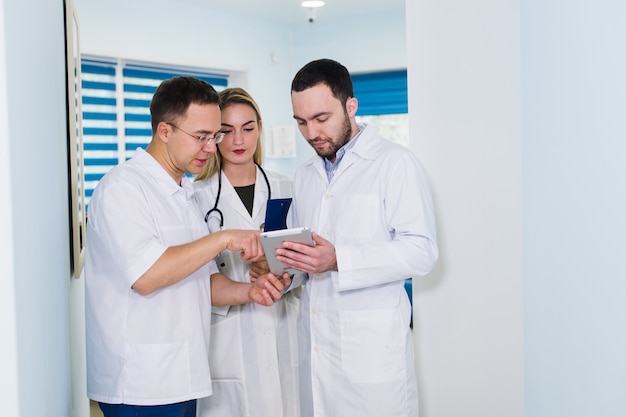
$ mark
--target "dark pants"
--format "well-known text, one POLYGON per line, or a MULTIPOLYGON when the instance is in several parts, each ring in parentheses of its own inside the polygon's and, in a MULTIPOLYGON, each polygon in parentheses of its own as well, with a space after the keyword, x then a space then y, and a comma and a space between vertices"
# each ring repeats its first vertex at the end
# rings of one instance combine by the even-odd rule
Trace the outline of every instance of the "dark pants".
POLYGON ((114 404, 98 403, 105 417, 196 417, 196 409, 197 399, 184 402, 164 405, 147 406, 143 406, 120 404, 114 404))

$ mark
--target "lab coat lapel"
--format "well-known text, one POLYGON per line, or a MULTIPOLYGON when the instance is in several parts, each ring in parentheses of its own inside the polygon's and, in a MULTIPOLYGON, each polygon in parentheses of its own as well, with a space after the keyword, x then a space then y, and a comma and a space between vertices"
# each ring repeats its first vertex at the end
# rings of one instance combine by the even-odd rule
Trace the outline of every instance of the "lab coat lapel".
POLYGON ((355 160, 355 157, 352 151, 345 154, 339 165, 337 170, 333 176, 331 184, 341 180, 340 179, 343 175, 353 164, 355 160))
POLYGON ((324 184, 328 185, 328 177, 325 168, 324 162, 324 158, 319 156, 315 156, 314 158, 315 158, 312 164, 322 180, 324 184))
MULTIPOLYGON (((224 173, 222 173, 222 193, 223 197, 228 203, 227 207, 231 208, 236 213, 228 213, 229 209, 224 212, 225 224, 225 228, 233 228, 226 226, 230 224, 227 217, 233 216, 240 221, 244 219, 248 220, 250 222, 250 226, 252 229, 252 219, 236 191, 224 173)), ((242 228, 240 226, 235 228, 242 228)))
MULTIPOLYGON (((267 189, 267 185, 263 176, 258 167, 256 169, 256 183, 254 193, 254 199, 253 206, 252 217, 254 224, 262 224, 265 220, 265 208, 269 193, 267 189)), ((277 198, 274 195, 273 198, 277 198)))
POLYGON ((331 184, 339 180, 344 174, 356 161, 365 159, 366 160, 373 160, 376 156, 376 142, 372 136, 372 135, 376 133, 374 128, 365 124, 361 126, 363 129, 360 133, 357 141, 354 145, 344 156, 338 168, 333 177, 331 184))

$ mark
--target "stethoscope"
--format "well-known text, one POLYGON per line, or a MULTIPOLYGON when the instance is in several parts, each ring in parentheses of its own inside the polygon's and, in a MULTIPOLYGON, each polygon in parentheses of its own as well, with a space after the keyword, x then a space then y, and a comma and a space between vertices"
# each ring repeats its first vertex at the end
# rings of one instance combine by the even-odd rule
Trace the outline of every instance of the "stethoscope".
MULTIPOLYGON (((222 183, 221 176, 222 174, 221 163, 218 170, 218 189, 216 198, 215 203, 212 209, 208 210, 204 218, 204 219, 207 224, 211 213, 215 212, 219 216, 220 220, 220 231, 223 227, 224 223, 224 216, 222 211, 218 207, 220 197, 222 188, 222 183)), ((254 162, 261 172, 267 185, 268 191, 268 200, 271 200, 271 188, 270 183, 266 174, 262 167, 258 163, 254 162)))

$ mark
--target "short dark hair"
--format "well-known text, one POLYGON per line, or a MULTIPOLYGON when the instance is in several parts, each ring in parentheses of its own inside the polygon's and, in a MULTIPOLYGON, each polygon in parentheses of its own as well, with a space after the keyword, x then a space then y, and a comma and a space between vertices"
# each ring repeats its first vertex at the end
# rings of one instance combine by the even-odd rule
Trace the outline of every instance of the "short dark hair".
POLYGON ((297 72, 292 82, 291 89, 292 92, 299 92, 315 86, 319 84, 324 84, 329 87, 334 97, 338 99, 343 104, 350 98, 354 97, 353 85, 351 77, 346 67, 336 61, 329 59, 319 59, 308 63, 297 72))
POLYGON ((153 96, 150 106, 150 110, 152 130, 153 135, 159 123, 163 121, 168 122, 175 122, 179 117, 184 117, 191 103, 203 105, 208 104, 220 105, 220 99, 219 95, 212 85, 207 82, 194 77, 186 76, 177 76, 162 82, 158 87, 153 96))

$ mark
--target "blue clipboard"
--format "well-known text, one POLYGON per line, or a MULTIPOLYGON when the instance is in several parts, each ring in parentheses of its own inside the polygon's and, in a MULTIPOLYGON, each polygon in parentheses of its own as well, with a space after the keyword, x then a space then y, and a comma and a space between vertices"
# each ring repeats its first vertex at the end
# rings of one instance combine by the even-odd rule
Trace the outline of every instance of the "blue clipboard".
POLYGON ((271 231, 285 229, 287 228, 286 222, 289 209, 292 202, 292 198, 286 198, 282 199, 275 199, 267 200, 265 222, 263 231, 271 231))

